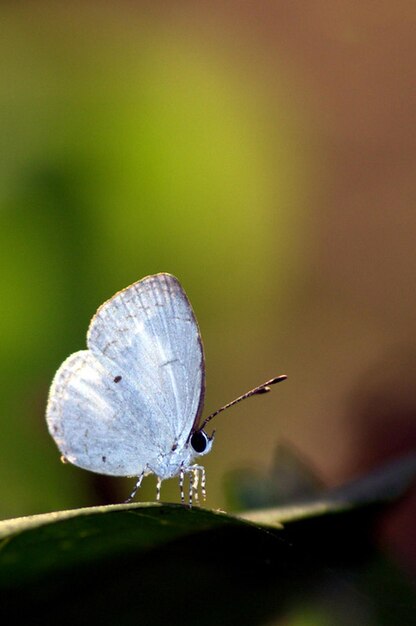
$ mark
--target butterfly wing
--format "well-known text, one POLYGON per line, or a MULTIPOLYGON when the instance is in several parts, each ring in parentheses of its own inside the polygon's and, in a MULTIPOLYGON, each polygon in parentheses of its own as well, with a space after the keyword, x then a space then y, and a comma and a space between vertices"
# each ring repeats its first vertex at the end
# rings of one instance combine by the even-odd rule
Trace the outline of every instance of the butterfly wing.
POLYGON ((111 363, 99 362, 88 349, 74 353, 66 359, 55 375, 49 395, 47 410, 47 419, 49 430, 65 458, 79 467, 104 474, 126 476, 140 475, 147 463, 158 456, 152 438, 155 434, 145 421, 137 419, 137 415, 145 415, 147 410, 146 402, 137 397, 125 381, 114 382, 114 373, 111 363))
POLYGON ((174 446, 184 446, 194 422, 198 420, 202 408, 204 391, 204 356, 198 326, 189 301, 177 279, 167 273, 147 277, 128 287, 103 304, 92 319, 87 336, 88 350, 76 353, 67 359, 56 374, 51 390, 47 413, 49 428, 64 455, 75 464, 93 471, 118 475, 139 475, 148 464, 158 467, 161 458, 170 453, 174 446))

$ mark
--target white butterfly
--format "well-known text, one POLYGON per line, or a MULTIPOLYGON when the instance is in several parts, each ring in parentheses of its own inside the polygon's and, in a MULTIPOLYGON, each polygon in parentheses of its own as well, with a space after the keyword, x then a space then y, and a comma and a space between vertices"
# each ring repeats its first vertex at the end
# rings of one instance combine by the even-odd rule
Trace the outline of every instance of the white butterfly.
POLYGON ((203 497, 205 497, 205 468, 192 462, 196 456, 206 454, 211 450, 214 434, 210 436, 202 429, 219 412, 248 397, 269 391, 269 386, 286 378, 279 376, 241 396, 200 422, 203 406, 205 383, 205 368, 203 348, 199 328, 190 303, 178 280, 170 274, 160 273, 142 279, 116 294, 99 308, 91 321, 87 335, 87 350, 78 351, 67 358, 58 370, 51 385, 47 408, 47 421, 49 430, 64 458, 79 467, 102 474, 137 477, 136 485, 129 499, 133 498, 144 476, 152 473, 157 476, 157 497, 159 501, 162 480, 179 475, 181 498, 184 502, 183 486, 185 473, 190 475, 189 499, 191 504, 193 491, 198 498, 199 477, 203 497))

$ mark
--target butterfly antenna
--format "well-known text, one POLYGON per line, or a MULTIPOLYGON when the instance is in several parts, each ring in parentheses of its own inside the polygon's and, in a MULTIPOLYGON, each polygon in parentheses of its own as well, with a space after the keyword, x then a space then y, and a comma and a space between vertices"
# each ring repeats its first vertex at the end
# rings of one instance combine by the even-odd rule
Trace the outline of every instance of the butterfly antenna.
POLYGON ((280 375, 247 392, 229 403, 220 408, 206 418, 203 422, 201 426, 199 426, 198 430, 202 430, 208 422, 221 412, 231 407, 240 402, 253 396, 263 394, 271 391, 271 385, 273 385, 286 380, 287 376, 285 375, 280 375))

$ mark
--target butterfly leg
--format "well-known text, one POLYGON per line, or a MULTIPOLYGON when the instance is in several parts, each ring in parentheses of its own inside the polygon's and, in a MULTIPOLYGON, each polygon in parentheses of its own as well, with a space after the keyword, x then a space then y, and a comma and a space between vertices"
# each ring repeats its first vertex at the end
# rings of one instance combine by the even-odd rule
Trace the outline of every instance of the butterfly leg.
POLYGON ((201 481, 201 490, 202 498, 205 502, 206 498, 206 475, 205 468, 206 467, 202 466, 197 465, 199 466, 194 466, 196 471, 200 471, 201 481))
POLYGON ((194 468, 193 473, 192 487, 195 497, 195 501, 197 504, 199 500, 198 487, 199 481, 199 477, 198 470, 194 468))
POLYGON ((193 480, 192 476, 193 472, 192 470, 188 472, 189 474, 189 507, 192 508, 193 500, 193 480))
POLYGON ((202 465, 201 470, 201 489, 202 497, 205 502, 206 499, 206 474, 205 469, 202 465))
POLYGON ((180 470, 180 474, 179 483, 180 491, 181 503, 183 504, 185 503, 184 492, 184 476, 185 472, 183 464, 182 463, 180 470))
POLYGON ((156 500, 159 501, 160 501, 160 496, 162 480, 159 476, 157 479, 156 494, 156 500))
POLYGON ((198 471, 200 472, 201 480, 201 492, 203 500, 206 500, 206 474, 204 466, 198 465, 193 465, 188 468, 188 471, 194 472, 194 476, 193 485, 197 490, 199 482, 198 471))
POLYGON ((144 469, 138 478, 133 490, 129 496, 125 501, 125 503, 128 503, 132 501, 141 485, 144 475, 145 477, 146 469, 144 469))

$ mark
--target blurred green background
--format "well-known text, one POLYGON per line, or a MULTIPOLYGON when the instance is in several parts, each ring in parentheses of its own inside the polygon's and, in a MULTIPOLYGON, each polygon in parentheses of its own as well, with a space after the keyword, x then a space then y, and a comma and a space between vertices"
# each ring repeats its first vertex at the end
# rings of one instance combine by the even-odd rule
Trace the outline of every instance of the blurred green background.
MULTIPOLYGON (((0 513, 2 518, 124 499, 133 481, 104 479, 59 462, 59 452, 48 434, 44 419, 47 391, 54 372, 68 354, 84 347, 88 322, 98 306, 118 290, 148 274, 164 271, 177 275, 189 295, 201 327, 207 358, 206 411, 211 411, 269 377, 286 372, 290 379, 271 394, 248 402, 218 418, 215 448, 205 461, 208 478, 208 507, 227 507, 223 479, 239 466, 269 471, 278 441, 288 441, 328 485, 334 485, 416 445, 415 341, 416 200, 415 69, 415 3, 361 2, 200 3, 155 1, 151 2, 34 2, 3 3, 0 7, 1 88, 0 247, 1 263, 0 366, 1 370, 0 513)), ((414 497, 385 524, 381 538, 386 548, 408 567, 416 563, 416 548, 402 547, 416 506, 414 497)), ((178 499, 177 482, 163 484, 163 499, 178 499)), ((148 478, 139 498, 154 498, 154 483, 148 478)))

